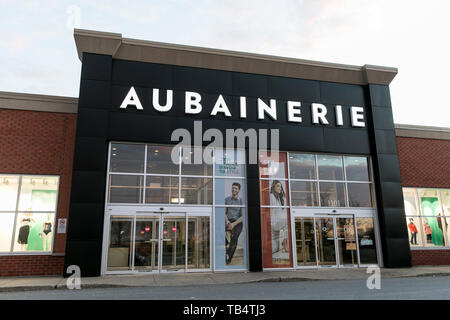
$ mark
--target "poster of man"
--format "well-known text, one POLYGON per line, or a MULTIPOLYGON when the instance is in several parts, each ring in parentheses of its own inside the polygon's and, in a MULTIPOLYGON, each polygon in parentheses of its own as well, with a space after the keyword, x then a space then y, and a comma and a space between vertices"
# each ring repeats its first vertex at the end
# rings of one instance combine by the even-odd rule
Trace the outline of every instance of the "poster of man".
POLYGON ((243 202, 239 194, 241 190, 241 184, 237 182, 233 182, 231 186, 231 196, 226 197, 224 202, 226 206, 225 213, 225 235, 226 257, 226 265, 231 265, 233 261, 233 257, 235 253, 238 248, 238 243, 243 227, 243 220, 242 207, 237 207, 243 205, 243 202))

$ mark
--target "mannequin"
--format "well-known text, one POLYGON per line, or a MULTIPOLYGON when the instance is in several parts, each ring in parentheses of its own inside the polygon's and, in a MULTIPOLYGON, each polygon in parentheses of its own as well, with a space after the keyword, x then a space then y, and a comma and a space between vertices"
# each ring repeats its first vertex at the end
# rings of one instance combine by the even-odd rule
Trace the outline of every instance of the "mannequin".
POLYGON ((43 251, 50 251, 51 249, 52 226, 51 214, 48 214, 47 217, 46 221, 43 224, 42 229, 40 234, 43 240, 43 251))

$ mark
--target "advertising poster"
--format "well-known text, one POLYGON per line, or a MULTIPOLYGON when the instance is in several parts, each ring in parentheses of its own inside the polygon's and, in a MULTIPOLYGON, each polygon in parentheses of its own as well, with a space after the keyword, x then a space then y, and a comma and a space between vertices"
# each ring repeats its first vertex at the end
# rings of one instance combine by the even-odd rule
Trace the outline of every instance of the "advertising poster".
POLYGON ((288 267, 292 266, 291 255, 289 212, 289 198, 288 196, 289 192, 286 178, 287 174, 286 154, 284 153, 266 155, 262 153, 259 158, 261 170, 261 205, 266 206, 270 206, 270 208, 262 208, 263 257, 263 263, 265 268, 276 267, 288 267))

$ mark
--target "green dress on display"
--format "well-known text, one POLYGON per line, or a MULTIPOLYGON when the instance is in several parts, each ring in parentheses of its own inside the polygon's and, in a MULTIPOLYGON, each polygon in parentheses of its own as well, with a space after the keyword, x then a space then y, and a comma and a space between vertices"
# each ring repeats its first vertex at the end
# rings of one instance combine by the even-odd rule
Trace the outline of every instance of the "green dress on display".
POLYGON ((421 200, 422 204, 422 208, 424 215, 428 222, 432 231, 432 243, 437 246, 444 246, 444 237, 443 232, 439 226, 438 222, 436 217, 439 209, 439 203, 438 198, 434 197, 422 197, 421 200))

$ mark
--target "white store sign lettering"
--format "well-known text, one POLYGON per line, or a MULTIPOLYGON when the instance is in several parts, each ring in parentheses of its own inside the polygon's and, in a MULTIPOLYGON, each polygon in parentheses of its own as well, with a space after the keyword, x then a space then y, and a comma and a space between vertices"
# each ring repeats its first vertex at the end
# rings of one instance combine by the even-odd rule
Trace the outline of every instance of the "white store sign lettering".
MULTIPOLYGON (((261 99, 257 97, 257 115, 259 120, 263 120, 266 116, 273 120, 277 120, 277 103, 275 99, 270 99, 268 104, 261 99)), ((184 108, 185 114, 198 114, 202 111, 203 107, 201 103, 202 100, 201 93, 185 91, 185 103, 184 108)), ((155 88, 153 91, 152 105, 155 110, 162 113, 169 112, 173 106, 173 90, 166 90, 166 101, 165 105, 161 105, 159 101, 160 95, 160 90, 155 88)), ((327 113, 328 111, 325 105, 318 103, 312 103, 311 108, 312 124, 328 125, 327 113)), ((286 101, 288 122, 297 123, 302 123, 301 109, 302 103, 299 101, 286 101)), ((120 109, 125 109, 132 106, 139 110, 143 110, 142 104, 138 95, 132 86, 120 106, 120 109)), ((360 106, 351 106, 350 111, 351 127, 365 127, 364 114, 364 109, 360 106)), ((223 94, 219 94, 210 114, 211 116, 215 116, 220 113, 227 117, 233 116, 222 95, 223 94)), ((247 116, 247 97, 240 96, 240 118, 244 120, 247 116)), ((343 126, 343 114, 341 105, 335 105, 334 109, 336 118, 336 126, 343 126)))

